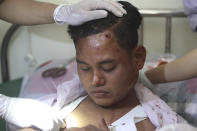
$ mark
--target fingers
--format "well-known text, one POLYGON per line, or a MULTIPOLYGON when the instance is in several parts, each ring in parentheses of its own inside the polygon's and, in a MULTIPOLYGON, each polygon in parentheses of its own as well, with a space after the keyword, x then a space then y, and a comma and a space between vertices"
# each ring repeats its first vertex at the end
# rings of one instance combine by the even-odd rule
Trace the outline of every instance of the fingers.
POLYGON ((54 126, 53 128, 55 129, 59 129, 59 131, 64 131, 66 128, 66 123, 65 119, 62 118, 58 112, 56 115, 55 113, 55 117, 51 120, 53 120, 54 126))
POLYGON ((86 10, 92 10, 101 9, 105 9, 112 12, 115 15, 119 17, 123 16, 123 14, 126 14, 126 11, 121 4, 115 1, 111 0, 82 0, 81 2, 86 5, 86 7, 85 5, 86 10))
MULTIPOLYGON (((116 15, 118 16, 118 14, 123 14, 119 16, 123 16, 122 15, 127 13, 125 9, 122 7, 124 6, 119 3, 115 1, 111 0, 105 0, 105 1, 110 3, 110 4, 114 6, 110 8, 112 9, 109 11, 111 11, 116 15), (114 7, 114 8, 113 9, 113 7, 114 7), (117 13, 117 11, 118 11, 118 12, 117 13)), ((106 6, 106 8, 107 8, 107 7, 106 6)))
POLYGON ((67 129, 66 126, 66 122, 65 119, 61 126, 60 131, 65 131, 67 129))
POLYGON ((126 13, 126 11, 121 4, 112 0, 101 0, 97 1, 98 0, 94 1, 98 4, 94 5, 97 6, 95 8, 99 9, 103 9, 103 8, 107 10, 113 12, 111 13, 115 13, 113 14, 119 17, 122 17, 124 13, 125 15, 126 13))
POLYGON ((102 10, 95 10, 93 11, 87 11, 85 16, 84 17, 85 20, 83 21, 89 21, 102 18, 106 17, 108 13, 106 12, 108 11, 102 10))

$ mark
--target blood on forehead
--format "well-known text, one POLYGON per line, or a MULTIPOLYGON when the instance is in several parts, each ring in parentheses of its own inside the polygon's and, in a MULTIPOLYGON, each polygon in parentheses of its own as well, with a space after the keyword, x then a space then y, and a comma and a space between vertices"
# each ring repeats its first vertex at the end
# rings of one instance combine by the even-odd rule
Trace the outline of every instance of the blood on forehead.
POLYGON ((111 39, 112 36, 111 33, 106 33, 104 34, 107 39, 111 39))

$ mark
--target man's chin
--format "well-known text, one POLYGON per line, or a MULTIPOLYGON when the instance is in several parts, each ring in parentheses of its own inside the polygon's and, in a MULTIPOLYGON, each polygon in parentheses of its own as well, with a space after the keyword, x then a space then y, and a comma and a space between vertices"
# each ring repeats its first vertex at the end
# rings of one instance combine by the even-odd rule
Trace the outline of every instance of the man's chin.
POLYGON ((95 100, 94 98, 93 102, 94 100, 94 103, 102 107, 107 108, 111 107, 113 104, 112 102, 107 102, 105 99, 101 100, 95 100))

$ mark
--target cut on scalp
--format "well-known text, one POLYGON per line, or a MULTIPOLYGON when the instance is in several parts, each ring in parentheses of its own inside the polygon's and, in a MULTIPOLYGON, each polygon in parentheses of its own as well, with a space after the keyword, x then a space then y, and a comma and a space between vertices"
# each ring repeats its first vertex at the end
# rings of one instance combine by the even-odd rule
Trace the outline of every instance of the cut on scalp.
POLYGON ((76 46, 79 39, 85 37, 103 32, 107 30, 111 30, 114 34, 120 47, 122 47, 130 51, 137 46, 138 40, 138 29, 141 23, 142 19, 141 15, 136 7, 129 3, 130 2, 122 1, 117 1, 123 5, 123 8, 128 12, 123 17, 119 17, 115 16, 112 12, 106 11, 108 12, 108 16, 104 18, 90 21, 78 26, 73 26, 69 25, 68 30, 68 32, 74 42, 75 46, 76 46))

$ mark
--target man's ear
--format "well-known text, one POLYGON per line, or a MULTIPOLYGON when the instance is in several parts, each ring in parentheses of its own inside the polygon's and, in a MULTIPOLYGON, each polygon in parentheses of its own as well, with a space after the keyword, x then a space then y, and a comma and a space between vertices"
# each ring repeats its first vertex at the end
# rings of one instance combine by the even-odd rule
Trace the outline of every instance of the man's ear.
POLYGON ((137 67, 139 70, 143 68, 145 62, 146 56, 146 49, 141 45, 137 46, 135 49, 134 47, 133 53, 135 54, 133 54, 135 58, 137 67))

